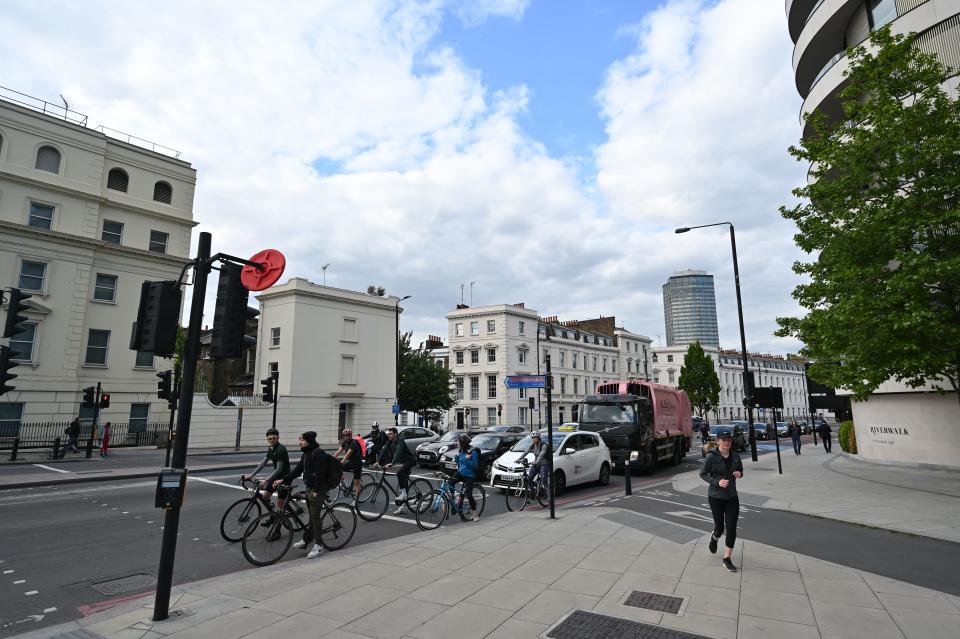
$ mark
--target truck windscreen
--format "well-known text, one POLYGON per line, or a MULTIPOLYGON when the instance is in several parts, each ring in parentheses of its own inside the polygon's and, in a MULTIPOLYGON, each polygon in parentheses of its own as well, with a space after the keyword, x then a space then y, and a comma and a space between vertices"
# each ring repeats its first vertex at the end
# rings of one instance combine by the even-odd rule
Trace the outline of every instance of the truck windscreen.
POLYGON ((618 423, 631 424, 636 422, 636 415, 634 406, 630 404, 601 404, 585 403, 580 407, 579 420, 580 423, 618 423))

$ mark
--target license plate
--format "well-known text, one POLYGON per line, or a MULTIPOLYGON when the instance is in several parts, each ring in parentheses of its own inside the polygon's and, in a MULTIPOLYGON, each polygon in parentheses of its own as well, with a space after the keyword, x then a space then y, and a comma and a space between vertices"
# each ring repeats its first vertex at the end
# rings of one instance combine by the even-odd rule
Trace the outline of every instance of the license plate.
POLYGON ((430 455, 426 454, 420 454, 419 457, 419 459, 424 460, 428 460, 430 459, 430 455))
POLYGON ((498 475, 498 480, 506 482, 511 483, 517 479, 520 475, 502 473, 498 475))
POLYGON ((458 464, 456 463, 446 463, 445 466, 446 468, 451 469, 456 469, 458 468, 458 464))

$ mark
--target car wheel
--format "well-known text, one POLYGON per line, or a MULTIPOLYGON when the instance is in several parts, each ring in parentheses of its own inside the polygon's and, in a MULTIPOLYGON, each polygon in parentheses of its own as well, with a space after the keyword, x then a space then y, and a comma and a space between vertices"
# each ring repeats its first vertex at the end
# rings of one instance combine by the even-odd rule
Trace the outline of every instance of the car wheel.
POLYGON ((554 490, 554 497, 558 497, 564 492, 565 488, 565 474, 561 471, 555 471, 553 484, 554 490))
POLYGON ((481 472, 481 479, 485 482, 489 482, 491 476, 492 470, 492 464, 489 464, 482 467, 481 472))
POLYGON ((601 486, 605 486, 609 484, 610 480, 610 467, 605 461, 601 467, 598 482, 601 486))

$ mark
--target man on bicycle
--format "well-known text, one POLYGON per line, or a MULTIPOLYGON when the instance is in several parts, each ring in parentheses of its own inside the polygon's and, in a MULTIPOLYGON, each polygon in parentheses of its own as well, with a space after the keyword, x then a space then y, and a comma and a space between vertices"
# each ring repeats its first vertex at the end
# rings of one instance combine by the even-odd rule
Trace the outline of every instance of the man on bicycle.
POLYGON ((334 458, 340 460, 341 466, 344 472, 352 472, 353 476, 353 480, 352 484, 354 492, 356 498, 359 498, 361 487, 361 479, 363 459, 362 449, 360 445, 353 436, 352 428, 346 427, 342 432, 343 437, 340 447, 334 454, 334 458))
POLYGON ((396 472, 399 494, 395 501, 397 507, 393 514, 400 514, 407 508, 406 503, 410 472, 416 462, 416 458, 399 436, 397 427, 389 427, 387 431, 387 442, 377 458, 377 464, 385 469, 398 465, 400 469, 396 472))
POLYGON ((540 433, 536 431, 531 434, 532 444, 530 451, 534 456, 534 460, 531 464, 527 472, 531 484, 534 484, 537 476, 539 474, 542 485, 548 491, 549 472, 547 456, 548 447, 542 441, 540 433))
MULTIPOLYGON (((274 470, 266 479, 259 482, 258 487, 264 497, 268 500, 273 491, 273 483, 290 473, 289 455, 285 446, 279 443, 279 433, 277 429, 271 428, 266 431, 266 438, 268 446, 265 456, 254 471, 248 475, 242 475, 242 480, 250 480, 260 472, 268 463, 272 463, 274 470)), ((278 507, 282 509, 283 501, 278 499, 278 507)))
MULTIPOLYGON (((451 478, 451 485, 461 481, 464 487, 462 492, 459 496, 457 503, 458 511, 463 509, 463 495, 467 496, 470 508, 473 513, 472 521, 479 521, 479 516, 476 512, 477 505, 473 493, 474 483, 480 472, 480 454, 478 450, 470 447, 470 437, 464 433, 458 436, 459 449, 456 458, 458 465, 458 470, 451 478)), ((471 519, 469 511, 466 515, 466 519, 471 519)))
MULTIPOLYGON (((294 480, 302 474, 306 488, 307 503, 310 520, 310 529, 313 535, 314 544, 307 556, 308 560, 319 557, 323 549, 318 542, 319 533, 322 529, 321 522, 327 492, 337 484, 329 485, 329 478, 335 473, 331 473, 328 465, 339 463, 316 443, 316 431, 306 431, 299 437, 299 444, 302 454, 300 461, 289 473, 273 482, 273 488, 283 485, 290 486, 294 480)), ((308 534, 306 532, 303 540, 294 544, 295 548, 306 548, 308 534)))
MULTIPOLYGON (((373 421, 371 425, 371 431, 363 439, 370 439, 373 445, 373 453, 379 457, 379 453, 382 451, 388 440, 388 437, 383 430, 381 430, 378 421, 373 421)), ((371 451, 368 451, 368 456, 370 456, 371 451)))

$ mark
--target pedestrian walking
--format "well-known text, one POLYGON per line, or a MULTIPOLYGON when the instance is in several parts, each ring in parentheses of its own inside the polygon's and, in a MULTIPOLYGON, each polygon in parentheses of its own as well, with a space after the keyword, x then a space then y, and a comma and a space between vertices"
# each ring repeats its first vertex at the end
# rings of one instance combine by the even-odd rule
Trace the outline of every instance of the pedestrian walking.
POLYGON ((706 443, 710 438, 710 428, 708 423, 705 420, 700 427, 700 432, 702 443, 706 443))
POLYGON ((732 554, 736 537, 736 531, 739 514, 739 501, 735 481, 743 476, 743 464, 738 454, 732 450, 732 432, 727 429, 721 429, 717 435, 718 447, 707 453, 700 475, 703 480, 709 484, 708 499, 714 521, 714 531, 711 535, 709 549, 711 553, 716 554, 718 542, 725 532, 725 545, 722 563, 729 572, 738 572, 732 561, 732 554))
POLYGON ((796 420, 791 420, 788 427, 788 433, 791 438, 795 455, 801 455, 801 442, 802 430, 796 420))
POLYGON ((68 441, 64 449, 64 453, 68 448, 72 452, 79 453, 78 442, 80 431, 80 421, 78 416, 69 425, 64 432, 68 437, 68 441))
POLYGON ((822 421, 820 424, 819 430, 826 454, 832 452, 832 430, 830 426, 826 421, 822 421))
POLYGON ((109 456, 108 452, 111 435, 111 422, 107 422, 102 426, 101 437, 101 441, 100 456, 103 457, 109 456))

